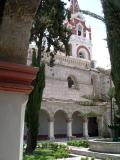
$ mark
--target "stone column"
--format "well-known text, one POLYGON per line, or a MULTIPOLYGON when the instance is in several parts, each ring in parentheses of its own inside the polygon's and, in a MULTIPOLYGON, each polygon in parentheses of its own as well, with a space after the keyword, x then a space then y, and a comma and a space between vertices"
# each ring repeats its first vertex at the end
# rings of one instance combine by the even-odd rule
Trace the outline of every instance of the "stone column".
POLYGON ((31 85, 32 81, 34 80, 36 75, 38 71, 39 70, 34 68, 21 65, 19 65, 6 62, 0 62, 0 160, 23 160, 23 141, 24 125, 24 121, 25 107, 27 102, 28 96, 32 90, 33 87, 31 85))
POLYGON ((48 121, 49 121, 49 138, 50 140, 54 140, 55 139, 54 134, 54 117, 50 117, 48 121))
POLYGON ((98 130, 98 134, 101 138, 102 135, 103 127, 103 116, 98 116, 97 118, 98 130))
POLYGON ((88 131, 88 119, 89 118, 85 117, 83 119, 83 136, 87 138, 88 136, 89 138, 88 131))
POLYGON ((66 119, 67 125, 67 137, 70 138, 72 137, 72 118, 68 118, 66 119))
POLYGON ((0 159, 3 160, 8 160, 6 159, 13 160, 22 160, 23 150, 23 142, 24 124, 24 118, 25 108, 27 100, 28 97, 24 94, 21 94, 9 92, 2 92, 0 91, 0 130, 0 159))

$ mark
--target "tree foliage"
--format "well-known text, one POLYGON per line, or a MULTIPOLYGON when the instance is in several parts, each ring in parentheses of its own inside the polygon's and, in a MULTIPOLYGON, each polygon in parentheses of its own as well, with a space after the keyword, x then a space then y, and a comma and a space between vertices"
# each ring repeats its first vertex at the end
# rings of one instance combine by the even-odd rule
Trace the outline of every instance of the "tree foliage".
POLYGON ((32 36, 31 37, 31 41, 35 41, 38 48, 38 59, 41 59, 44 53, 43 51, 51 52, 50 51, 50 49, 52 45, 54 49, 53 53, 55 53, 59 50, 63 51, 65 46, 66 55, 69 54, 68 47, 68 42, 72 32, 63 25, 63 21, 68 17, 69 20, 70 16, 70 13, 68 9, 65 9, 65 3, 60 0, 54 1, 56 0, 42 0, 40 4, 39 8, 35 17, 33 25, 31 32, 32 36), (39 47, 40 48, 42 49, 39 50, 39 47))
POLYGON ((110 98, 116 97, 115 96, 115 88, 113 87, 111 87, 108 92, 109 99, 110 98))
POLYGON ((111 65, 111 74, 112 78, 115 88, 115 94, 116 102, 120 111, 120 2, 117 0, 101 0, 101 1, 103 8, 104 15, 105 21, 107 32, 107 37, 108 47, 110 55, 111 65))
POLYGON ((43 90, 45 86, 45 66, 46 65, 42 64, 42 58, 47 51, 50 56, 51 56, 50 61, 50 66, 54 66, 54 57, 55 53, 59 50, 66 50, 66 54, 69 54, 68 46, 68 42, 71 34, 70 30, 64 27, 63 21, 67 18, 69 18, 70 14, 68 10, 66 9, 65 8, 65 3, 60 0, 41 0, 39 7, 33 22, 33 26, 31 30, 31 36, 30 41, 35 41, 38 48, 38 52, 37 55, 33 49, 32 65, 38 67, 39 67, 39 72, 36 79, 34 83, 34 88, 32 92, 29 97, 26 110, 26 118, 25 118, 28 131, 27 132, 27 144, 26 153, 31 155, 36 147, 38 131, 39 121, 39 112, 41 105, 43 90), (51 46, 53 47, 53 51, 51 53, 51 46))
POLYGON ((27 105, 26 114, 25 119, 28 130, 27 135, 27 144, 26 153, 32 153, 35 148, 36 148, 37 143, 36 139, 37 140, 38 131, 39 121, 39 113, 42 100, 43 88, 44 90, 45 84, 45 66, 46 65, 42 64, 39 69, 39 71, 37 75, 37 77, 34 83, 34 88, 30 95, 29 94, 29 99, 27 105))
POLYGON ((84 14, 89 15, 104 22, 106 26, 107 36, 107 40, 110 57, 111 65, 111 74, 112 78, 115 88, 115 96, 116 102, 118 106, 118 112, 120 116, 120 22, 120 1, 118 0, 101 0, 101 2, 104 14, 104 18, 96 14, 89 11, 80 10, 84 14))

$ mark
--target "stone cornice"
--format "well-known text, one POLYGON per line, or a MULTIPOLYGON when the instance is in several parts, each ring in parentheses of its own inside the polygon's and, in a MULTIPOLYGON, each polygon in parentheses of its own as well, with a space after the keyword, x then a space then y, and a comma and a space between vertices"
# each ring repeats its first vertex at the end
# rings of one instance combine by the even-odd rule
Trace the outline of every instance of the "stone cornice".
POLYGON ((0 91, 15 92, 25 93, 29 94, 32 90, 33 88, 31 84, 32 82, 35 78, 38 71, 38 69, 36 68, 31 67, 23 65, 17 64, 15 64, 7 62, 0 61, 0 91))

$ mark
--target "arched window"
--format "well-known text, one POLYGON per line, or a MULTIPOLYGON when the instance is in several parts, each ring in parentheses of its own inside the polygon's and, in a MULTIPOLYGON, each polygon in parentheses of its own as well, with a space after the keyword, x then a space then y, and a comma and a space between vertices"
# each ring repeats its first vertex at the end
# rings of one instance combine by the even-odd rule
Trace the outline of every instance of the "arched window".
POLYGON ((69 77, 67 78, 68 84, 68 88, 71 88, 74 84, 74 82, 71 77, 69 77))
POLYGON ((78 27, 78 36, 81 36, 82 34, 82 29, 80 25, 78 27))
POLYGON ((79 89, 78 83, 76 77, 73 75, 69 75, 67 79, 68 84, 68 88, 77 89, 79 89))
POLYGON ((91 78, 91 83, 93 86, 93 78, 91 78))
POLYGON ((85 59, 85 56, 83 52, 80 52, 79 55, 79 57, 85 59))

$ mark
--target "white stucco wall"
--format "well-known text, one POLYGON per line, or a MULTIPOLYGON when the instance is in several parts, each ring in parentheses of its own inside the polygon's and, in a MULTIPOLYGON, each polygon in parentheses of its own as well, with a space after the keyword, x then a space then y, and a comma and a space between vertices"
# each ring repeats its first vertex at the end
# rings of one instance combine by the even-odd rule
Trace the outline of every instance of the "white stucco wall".
POLYGON ((48 135, 48 121, 49 117, 45 111, 41 110, 39 116, 39 135, 48 135))
POLYGON ((24 116, 25 108, 27 100, 27 96, 24 94, 14 93, 10 93, 0 92, 0 160, 22 160, 23 148, 23 141, 24 123, 24 116))
POLYGON ((67 117, 65 113, 61 111, 58 111, 55 115, 55 123, 54 121, 55 127, 55 134, 66 134, 67 132, 67 126, 66 119, 67 117))
POLYGON ((76 134, 82 134, 83 132, 83 124, 81 116, 80 118, 80 113, 79 112, 75 112, 77 113, 73 114, 72 119, 72 130, 73 132, 71 133, 76 134))
POLYGON ((60 65, 56 65, 52 68, 46 65, 46 77, 52 78, 66 81, 68 77, 68 76, 73 75, 77 78, 77 81, 85 84, 90 84, 91 82, 91 75, 89 70, 85 70, 73 67, 66 66, 60 65))
POLYGON ((80 101, 82 95, 87 95, 92 94, 93 89, 92 85, 80 84, 78 84, 78 89, 72 88, 68 88, 68 84, 67 80, 65 81, 63 81, 59 80, 48 78, 46 80, 46 85, 44 91, 43 97, 46 98, 51 98, 65 100, 69 100, 80 101))

